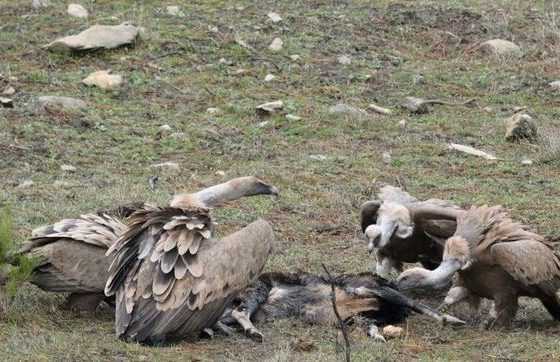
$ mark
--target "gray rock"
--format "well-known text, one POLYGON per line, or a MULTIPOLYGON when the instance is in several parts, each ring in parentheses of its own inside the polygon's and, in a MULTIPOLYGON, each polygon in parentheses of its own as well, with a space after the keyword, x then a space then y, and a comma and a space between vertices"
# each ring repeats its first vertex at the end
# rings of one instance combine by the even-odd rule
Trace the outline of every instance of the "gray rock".
POLYGON ((4 95, 10 96, 16 93, 15 88, 14 88, 10 86, 6 86, 2 92, 2 95, 4 95))
POLYGON ((136 40, 139 32, 138 28, 127 23, 114 26, 102 25, 95 25, 76 35, 68 36, 60 38, 44 46, 47 50, 64 52, 67 51, 82 51, 98 49, 113 49, 124 45, 131 44, 136 40))
POLYGON ((522 52, 520 47, 514 43, 506 40, 500 39, 493 39, 485 42, 480 45, 480 50, 485 54, 499 56, 509 56, 520 57, 522 56, 522 52))
POLYGON ((57 108, 61 109, 65 111, 81 111, 87 109, 87 103, 81 100, 69 97, 59 96, 41 96, 37 98, 39 105, 42 109, 51 108, 57 108))
POLYGON ((87 10, 82 5, 78 4, 69 4, 67 9, 67 13, 71 16, 79 18, 87 18, 89 14, 87 10))
POLYGON ((283 47, 283 43, 282 39, 277 37, 278 38, 273 39, 273 40, 269 46, 269 49, 272 51, 280 51, 283 47))
POLYGON ((32 6, 34 9, 38 9, 46 7, 48 7, 50 4, 49 0, 32 0, 32 6))
POLYGON ((274 23, 277 23, 282 21, 282 19, 280 15, 274 12, 271 12, 267 14, 268 18, 274 23))
POLYGON ((513 116, 506 120, 506 131, 505 136, 506 140, 511 142, 520 140, 525 139, 531 141, 536 140, 537 136, 537 128, 536 124, 531 116, 525 113, 517 113, 513 115, 513 116))

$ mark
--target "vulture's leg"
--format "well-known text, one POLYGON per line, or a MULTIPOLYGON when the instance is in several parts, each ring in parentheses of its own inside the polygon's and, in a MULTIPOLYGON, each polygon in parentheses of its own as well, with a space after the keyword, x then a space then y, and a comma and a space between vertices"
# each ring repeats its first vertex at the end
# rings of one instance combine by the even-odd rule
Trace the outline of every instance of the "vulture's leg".
POLYGON ((261 305, 267 301, 271 287, 269 285, 261 280, 257 280, 254 285, 246 290, 245 297, 237 308, 231 311, 231 315, 244 330, 246 335, 259 342, 263 342, 264 338, 263 334, 255 327, 251 321, 251 317, 257 312, 261 305))
POLYGON ((453 286, 448 292, 445 298, 443 303, 437 308, 438 311, 443 312, 448 312, 451 306, 461 302, 466 301, 469 305, 470 313, 470 317, 469 324, 476 325, 480 322, 479 317, 479 310, 480 306, 481 298, 475 295, 471 294, 469 290, 462 286, 453 286))
POLYGON ((105 297, 103 293, 71 293, 67 298, 65 302, 62 306, 62 309, 82 312, 83 311, 92 313, 95 312, 97 307, 101 301, 103 301, 105 297))
POLYGON ((539 298, 541 302, 543 305, 555 320, 560 320, 560 304, 557 297, 554 295, 544 295, 539 298))
POLYGON ((485 328, 491 329, 495 327, 500 328, 509 327, 511 324, 516 314, 518 307, 518 298, 516 295, 506 294, 501 294, 494 297, 494 313, 490 312, 490 317, 485 323, 485 328))
POLYGON ((391 274, 395 269, 398 273, 402 268, 402 263, 399 262, 389 257, 384 255, 378 250, 376 254, 376 274, 386 279, 391 279, 391 274))
POLYGON ((386 340, 383 336, 379 331, 379 329, 376 324, 373 323, 369 325, 367 330, 367 334, 369 337, 374 339, 374 341, 385 343, 386 343, 386 340))

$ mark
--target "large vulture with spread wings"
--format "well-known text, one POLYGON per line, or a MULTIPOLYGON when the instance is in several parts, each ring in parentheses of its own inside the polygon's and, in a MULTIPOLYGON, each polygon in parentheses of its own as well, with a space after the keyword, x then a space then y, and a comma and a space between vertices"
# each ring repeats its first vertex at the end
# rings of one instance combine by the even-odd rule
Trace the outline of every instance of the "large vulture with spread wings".
POLYGON ((147 207, 134 213, 129 219, 128 230, 112 245, 106 254, 113 257, 105 290, 107 296, 116 295, 116 335, 123 340, 153 344, 182 339, 215 324, 237 293, 247 287, 261 272, 272 246, 273 234, 270 225, 262 220, 256 221, 245 228, 220 240, 213 237, 213 224, 207 207, 216 203, 256 194, 278 194, 277 189, 251 177, 242 183, 216 186, 195 194, 176 196, 168 207, 147 207))
POLYGON ((443 245, 446 239, 455 233, 456 223, 454 217, 454 210, 458 210, 458 207, 446 201, 435 199, 420 201, 399 188, 391 186, 385 186, 380 189, 377 200, 368 201, 361 206, 361 228, 365 235, 368 242, 368 249, 370 253, 375 250, 377 259, 376 272, 383 277, 387 278, 392 270, 402 271, 402 263, 421 262, 423 266, 433 270, 440 263, 443 253, 443 245))
POLYGON ((446 241, 443 260, 439 267, 432 271, 420 268, 412 268, 402 273, 397 280, 400 289, 436 287, 446 285, 454 275, 458 273, 458 279, 452 291, 459 292, 464 297, 486 298, 494 300, 495 315, 491 317, 490 326, 508 326, 515 316, 518 306, 518 297, 523 296, 538 298, 555 319, 560 320, 560 304, 556 294, 560 287, 560 258, 549 243, 541 236, 528 230, 524 225, 514 222, 500 206, 488 207, 483 205, 458 214, 457 229, 454 235, 446 241))

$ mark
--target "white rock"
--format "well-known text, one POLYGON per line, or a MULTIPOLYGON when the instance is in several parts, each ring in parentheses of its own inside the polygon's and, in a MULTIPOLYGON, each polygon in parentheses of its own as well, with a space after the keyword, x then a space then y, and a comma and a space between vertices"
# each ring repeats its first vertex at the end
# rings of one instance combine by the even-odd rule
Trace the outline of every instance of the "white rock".
POLYGON ((11 86, 6 86, 2 92, 2 95, 6 95, 9 96, 15 94, 15 88, 14 88, 11 86))
POLYGON ((402 129, 406 128, 407 124, 407 123, 406 119, 401 119, 398 123, 398 124, 402 129))
POLYGON ((153 168, 165 169, 171 171, 180 171, 180 167, 178 163, 169 161, 161 163, 152 165, 153 168))
POLYGON ((13 101, 11 98, 1 97, 0 98, 0 105, 5 108, 13 108, 13 101))
POLYGON ((301 56, 296 54, 292 55, 290 55, 290 59, 293 61, 297 61, 301 59, 301 56))
POLYGON ((523 159, 522 161, 521 159, 521 164, 524 165, 532 165, 533 163, 533 161, 529 159, 523 159))
POLYGON ((268 121, 262 121, 264 122, 259 122, 257 125, 258 128, 263 128, 267 126, 270 122, 268 121))
POLYGON ((219 170, 215 172, 215 174, 221 177, 223 177, 227 174, 223 171, 221 170, 219 170))
POLYGON ((115 26, 99 25, 95 25, 76 35, 59 38, 43 47, 53 51, 81 51, 99 49, 113 49, 125 45, 133 43, 136 39, 140 30, 136 27, 127 23, 123 23, 115 26))
POLYGON ((34 182, 31 180, 25 180, 21 183, 16 187, 20 189, 27 188, 28 188, 34 185, 34 182))
POLYGON ((549 83, 549 87, 554 90, 560 90, 560 80, 556 80, 558 81, 554 81, 549 83))
POLYGON ((277 101, 269 102, 259 105, 256 107, 257 111, 261 112, 262 113, 274 113, 282 109, 284 105, 283 101, 279 100, 277 101))
POLYGON ((209 114, 215 115, 221 113, 221 112, 220 108, 214 107, 209 107, 211 108, 207 108, 206 112, 209 114))
POLYGON ((50 4, 49 0, 32 0, 32 6, 34 9, 38 9, 46 7, 50 5, 50 4))
POLYGON ((514 43, 506 40, 500 39, 493 39, 485 42, 480 45, 480 49, 483 53, 491 55, 506 56, 522 57, 522 52, 520 47, 514 43))
POLYGON ((492 107, 488 106, 487 106, 483 108, 484 111, 488 113, 492 113, 494 111, 492 107))
POLYGON ((175 132, 171 134, 170 133, 170 137, 176 139, 184 139, 186 135, 185 134, 184 132, 175 132))
POLYGON ((343 65, 347 65, 351 64, 352 60, 351 60, 350 56, 346 55, 342 55, 337 58, 338 63, 343 65))
POLYGON ((63 109, 61 110, 74 111, 83 110, 87 108, 87 103, 81 100, 69 97, 59 96, 41 96, 37 99, 39 104, 43 109, 53 107, 63 109))
POLYGON ((388 152, 383 152, 382 155, 382 159, 384 164, 388 165, 391 164, 392 160, 391 154, 388 152))
POLYGON ((64 164, 60 166, 60 169, 65 172, 69 172, 72 173, 77 171, 75 170, 77 170, 75 166, 67 164, 64 164))
POLYGON ((275 37, 269 46, 269 49, 272 51, 280 51, 283 47, 283 43, 282 39, 277 37, 276 39, 275 37))
POLYGON ((172 127, 167 124, 165 124, 158 127, 158 131, 157 134, 160 135, 165 135, 171 133, 172 129, 172 127))
POLYGON ((79 18, 87 18, 89 14, 87 10, 82 5, 76 4, 69 4, 67 9, 67 13, 71 16, 79 18))
POLYGON ((367 116, 367 112, 365 110, 355 107, 343 103, 339 103, 334 106, 329 107, 329 113, 334 114, 345 114, 355 116, 367 116))
POLYGON ((318 154, 314 155, 309 155, 309 159, 317 161, 325 161, 329 158, 326 155, 318 154))
POLYGON ((168 15, 180 17, 184 17, 185 15, 182 11, 179 6, 173 5, 175 6, 168 6, 166 7, 166 11, 168 15))
POLYGON ((111 70, 103 70, 92 73, 81 82, 89 86, 96 86, 102 89, 110 90, 119 87, 123 82, 123 78, 121 75, 111 74, 111 70))
POLYGON ((296 115, 290 114, 288 114, 284 117, 289 121, 298 121, 302 119, 302 118, 296 115))
POLYGON ((214 26, 208 26, 208 30, 213 33, 218 33, 219 31, 218 27, 214 26))
POLYGON ((267 14, 268 18, 274 23, 278 23, 278 22, 282 21, 282 19, 280 15, 274 12, 271 12, 267 14))
POLYGON ((276 77, 275 75, 271 74, 267 74, 264 79, 265 82, 269 82, 275 79, 276 77))

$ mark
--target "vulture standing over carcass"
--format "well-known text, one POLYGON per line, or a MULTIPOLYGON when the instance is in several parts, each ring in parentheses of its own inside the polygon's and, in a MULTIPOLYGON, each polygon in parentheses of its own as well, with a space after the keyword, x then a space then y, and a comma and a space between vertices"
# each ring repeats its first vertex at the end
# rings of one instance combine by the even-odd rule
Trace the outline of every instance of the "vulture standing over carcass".
POLYGON ((419 262, 426 268, 433 269, 440 263, 443 253, 443 242, 454 233, 456 228, 455 213, 458 207, 446 201, 435 199, 420 201, 399 188, 391 186, 383 186, 378 195, 378 200, 368 201, 361 206, 361 227, 368 242, 368 249, 370 253, 376 250, 376 272, 383 277, 388 278, 392 270, 402 271, 402 262, 410 263, 419 262))
POLYGON ((105 290, 107 296, 116 295, 115 327, 117 336, 123 340, 152 344, 163 343, 181 339, 214 325, 235 296, 260 275, 272 247, 273 233, 269 224, 261 219, 220 240, 213 238, 213 227, 208 208, 224 202, 247 196, 263 194, 279 194, 277 189, 253 177, 238 179, 191 194, 175 196, 168 207, 148 207, 135 213, 129 218, 128 229, 110 248, 106 254, 113 258, 105 290))
POLYGON ((303 272, 291 273, 272 272, 263 274, 234 301, 233 308, 225 313, 221 321, 224 325, 240 324, 249 337, 262 341, 263 334, 255 328, 252 322, 281 319, 290 317, 299 318, 308 323, 334 326, 339 323, 333 310, 331 282, 335 287, 335 299, 338 312, 342 321, 348 321, 355 317, 360 317, 366 320, 368 324, 367 334, 371 337, 384 342, 383 336, 378 331, 378 326, 402 322, 410 310, 429 316, 443 323, 464 324, 464 322, 454 317, 440 313, 401 294, 392 283, 372 273, 346 274, 333 277, 333 281, 328 277, 303 272))
POLYGON ((457 221, 457 229, 454 235, 446 241, 443 260, 439 267, 432 271, 420 268, 412 268, 402 273, 397 280, 400 289, 435 287, 446 285, 457 272, 458 280, 448 296, 450 301, 456 301, 467 296, 478 298, 487 298, 494 301, 494 314, 491 318, 489 326, 495 325, 501 327, 510 325, 518 308, 518 298, 522 296, 538 298, 555 320, 560 320, 560 305, 556 293, 560 287, 560 258, 549 243, 541 236, 528 230, 526 226, 512 221, 504 209, 499 206, 489 207, 473 207, 459 215, 457 221))

